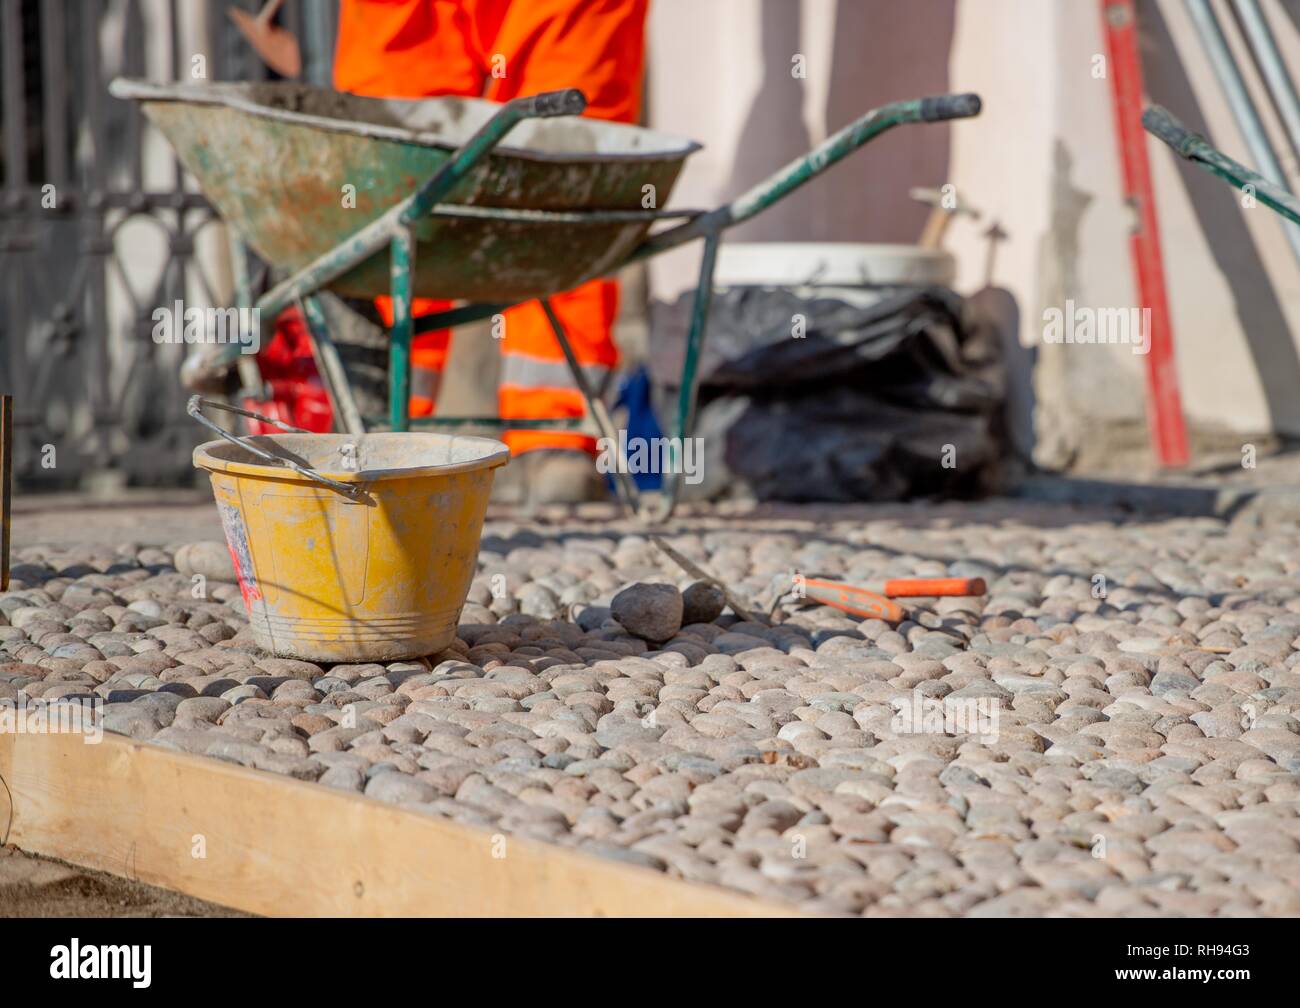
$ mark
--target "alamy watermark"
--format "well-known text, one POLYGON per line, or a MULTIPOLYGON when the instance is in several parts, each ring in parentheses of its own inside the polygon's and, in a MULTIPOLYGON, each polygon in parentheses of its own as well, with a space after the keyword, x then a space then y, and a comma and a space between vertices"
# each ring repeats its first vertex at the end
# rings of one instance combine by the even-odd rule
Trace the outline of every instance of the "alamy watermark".
POLYGON ((610 438, 598 438, 596 466, 601 474, 624 473, 632 475, 651 474, 681 474, 686 483, 696 485, 703 481, 703 439, 699 437, 673 438, 663 437, 651 438, 629 437, 627 430, 620 430, 617 441, 610 438))
POLYGON ((49 976, 54 979, 106 979, 129 980, 136 989, 148 988, 151 984, 152 945, 111 945, 83 944, 75 937, 67 943, 51 946, 49 976))
POLYGON ((896 734, 939 734, 952 736, 963 735, 975 736, 981 744, 995 744, 999 736, 1000 704, 995 698, 982 697, 968 698, 939 698, 927 696, 914 689, 909 697, 891 700, 895 713, 891 720, 891 730, 896 734))
POLYGON ((99 698, 58 698, 51 700, 21 696, 17 700, 0 697, 0 734, 34 735, 53 734, 81 734, 87 744, 98 744, 103 738, 103 700, 99 698))
POLYGON ((1133 307, 1117 308, 1097 308, 1076 305, 1072 299, 1067 299, 1064 309, 1053 306, 1043 311, 1043 341, 1049 344, 1099 344, 1130 345, 1133 355, 1147 355, 1151 342, 1150 309, 1133 307))
POLYGON ((260 351, 261 329, 260 308, 210 307, 186 306, 179 298, 172 305, 156 307, 150 316, 153 322, 152 337, 155 344, 213 344, 217 345, 242 344, 240 354, 256 354, 260 351))

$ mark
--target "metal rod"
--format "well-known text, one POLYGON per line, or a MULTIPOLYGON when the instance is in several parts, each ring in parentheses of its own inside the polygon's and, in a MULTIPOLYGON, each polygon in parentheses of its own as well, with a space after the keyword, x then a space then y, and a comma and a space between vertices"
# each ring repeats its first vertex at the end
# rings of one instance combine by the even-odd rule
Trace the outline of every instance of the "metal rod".
MULTIPOLYGON (((105 135, 105 117, 102 113, 102 62, 100 52, 100 32, 105 16, 105 0, 89 0, 76 6, 81 44, 81 64, 76 75, 78 83, 82 84, 80 118, 84 128, 84 136, 78 137, 76 162, 81 165, 81 179, 83 191, 92 192, 108 188, 107 170, 104 163, 107 145, 105 135)), ((106 304, 105 300, 97 299, 94 304, 106 304)), ((102 227, 102 219, 96 228, 102 227)))
POLYGON ((3 128, 4 186, 10 190, 27 186, 27 152, 25 140, 26 123, 22 17, 22 0, 0 0, 0 66, 3 70, 3 76, 0 80, 0 124, 3 128))
POLYGON ((1261 75, 1267 83, 1271 98, 1286 132, 1293 156, 1300 162, 1300 101, 1293 81, 1286 67, 1270 28, 1256 0, 1233 0, 1238 22, 1249 43, 1261 75))
POLYGON ((68 41, 65 18, 66 8, 62 2, 42 4, 40 8, 41 23, 44 149, 45 163, 45 181, 64 188, 71 182, 68 159, 69 151, 66 108, 68 82, 66 49, 68 41))
MULTIPOLYGON (((585 417, 537 418, 505 418, 498 416, 439 416, 408 418, 408 427, 413 430, 478 426, 500 429, 550 430, 555 429, 580 429, 585 422, 585 417)), ((387 417, 363 417, 366 431, 389 430, 387 417)))
POLYGON ((328 5, 320 3, 301 3, 296 6, 302 25, 303 50, 306 56, 303 77, 306 82, 323 87, 331 87, 331 55, 334 50, 333 33, 331 29, 332 19, 335 15, 328 5))
POLYGON ((868 112, 834 134, 807 154, 796 159, 725 206, 699 216, 688 222, 649 238, 631 254, 629 261, 645 258, 704 235, 718 232, 748 219, 777 202, 877 136, 895 126, 907 123, 932 122, 978 115, 981 108, 980 97, 967 93, 895 102, 868 112))
POLYGON ((268 316, 265 324, 260 323, 261 313, 252 311, 252 291, 247 248, 233 228, 227 227, 228 247, 235 292, 237 312, 241 329, 238 347, 240 351, 236 366, 243 391, 256 394, 259 399, 265 395, 262 377, 255 355, 241 352, 248 340, 242 328, 246 320, 253 320, 260 328, 258 335, 261 346, 273 335, 275 315, 268 316))
POLYGON ((505 311, 514 305, 507 303, 497 303, 481 302, 469 304, 422 316, 414 321, 414 332, 418 334, 452 328, 484 319, 505 311))
POLYGON ((415 240, 412 226, 403 226, 393 237, 391 244, 390 273, 393 322, 390 335, 389 356, 389 415, 390 429, 394 431, 408 430, 412 331, 412 307, 415 258, 415 240))
POLYGON ((339 356, 338 350, 329 333, 328 322, 316 295, 309 295, 302 300, 302 311, 319 372, 323 379, 334 412, 336 425, 342 432, 359 435, 365 433, 366 428, 356 403, 346 371, 339 356))
POLYGON ((612 223, 624 223, 653 222, 658 220, 689 219, 703 215, 704 211, 693 209, 669 210, 576 210, 562 211, 491 207, 471 204, 451 204, 439 203, 430 208, 429 216, 457 219, 474 219, 526 223, 549 224, 602 225, 612 223))
POLYGON ((1172 148, 1176 154, 1199 165, 1211 173, 1222 178, 1238 189, 1251 185, 1257 200, 1290 220, 1300 224, 1300 200, 1293 194, 1232 159, 1215 148, 1202 136, 1189 130, 1162 106, 1152 106, 1144 113, 1142 121, 1145 129, 1172 148))
MULTIPOLYGON (((679 393, 675 438, 669 441, 673 447, 674 461, 680 463, 685 440, 693 428, 697 396, 697 375, 699 359, 706 335, 708 315, 713 293, 713 279, 719 235, 714 232, 705 238, 703 251, 692 308, 679 393)), ((670 474, 667 515, 675 508, 683 479, 683 465, 677 463, 670 474)))
POLYGON ((640 492, 627 470, 619 439, 611 417, 602 399, 596 394, 573 351, 565 330, 549 299, 543 298, 540 303, 568 365, 575 384, 583 396, 589 413, 596 424, 603 438, 610 441, 617 456, 614 467, 615 483, 620 501, 632 515, 639 513, 640 492))
MULTIPOLYGON (((548 299, 540 299, 540 303, 565 356, 574 378, 603 437, 610 441, 618 457, 615 467, 615 483, 618 490, 618 500, 626 515, 642 524, 650 541, 690 576, 714 585, 722 591, 725 601, 742 620, 753 622, 756 618, 725 584, 692 562, 650 529, 642 510, 640 492, 627 470, 621 444, 611 418, 602 400, 596 397, 572 350, 563 326, 548 299)), ((716 236, 711 236, 710 243, 716 244, 716 236)))
POLYGON ((405 203, 396 206, 305 267, 279 283, 258 300, 257 308, 272 318, 290 304, 309 294, 321 289, 358 264, 390 244, 393 238, 396 213, 405 203))
POLYGON ((8 591, 10 576, 12 485, 13 416, 12 411, 12 395, 6 394, 0 396, 0 591, 8 591))
POLYGON ((672 546, 658 534, 647 531, 647 536, 652 542, 689 575, 699 580, 705 581, 717 587, 722 591, 725 601, 743 621, 756 623, 761 621, 731 592, 727 585, 691 561, 672 546))
POLYGON ((311 432, 242 408, 192 395, 187 404, 187 413, 194 419, 211 430, 225 440, 276 466, 284 466, 304 477, 351 498, 369 499, 362 486, 343 483, 326 476, 314 469, 302 465, 286 457, 274 455, 248 440, 229 433, 202 414, 201 410, 204 406, 233 413, 259 421, 290 433, 310 434, 311 432))
MULTIPOLYGON (((1238 126, 1241 130, 1252 159, 1257 164, 1262 175, 1285 188, 1286 177, 1265 131, 1262 121, 1248 92, 1243 78, 1229 48, 1221 26, 1208 0, 1188 0, 1188 9, 1195 27, 1238 126)), ((1284 220, 1282 228, 1295 257, 1300 263, 1300 228, 1284 220)))

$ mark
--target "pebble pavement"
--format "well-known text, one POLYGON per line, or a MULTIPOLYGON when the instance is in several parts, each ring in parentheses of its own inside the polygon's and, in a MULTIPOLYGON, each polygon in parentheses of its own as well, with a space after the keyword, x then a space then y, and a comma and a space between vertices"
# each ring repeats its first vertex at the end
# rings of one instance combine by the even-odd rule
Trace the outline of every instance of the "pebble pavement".
POLYGON ((598 509, 557 512, 531 523, 489 522, 456 644, 424 661, 329 666, 267 656, 252 643, 237 587, 217 580, 230 563, 219 546, 77 545, 17 548, 11 590, 0 595, 0 699, 101 697, 107 730, 433 813, 497 833, 523 834, 823 913, 876 916, 1294 915, 1300 912, 1300 532, 1294 521, 1232 525, 1215 519, 1121 520, 1021 502, 786 512, 779 517, 699 516, 668 534, 674 546, 755 601, 797 572, 865 584, 889 576, 983 576, 990 594, 976 599, 921 600, 898 628, 787 600, 769 626, 717 615, 717 593, 691 585, 649 542, 598 509))

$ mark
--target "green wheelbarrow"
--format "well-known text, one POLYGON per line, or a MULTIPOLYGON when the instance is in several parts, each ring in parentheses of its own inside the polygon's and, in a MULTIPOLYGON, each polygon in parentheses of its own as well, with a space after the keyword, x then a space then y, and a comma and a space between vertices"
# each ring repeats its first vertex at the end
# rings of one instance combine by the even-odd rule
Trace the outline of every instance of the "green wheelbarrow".
MULTIPOLYGON (((164 85, 118 79, 109 88, 116 97, 138 100, 235 234, 286 277, 251 305, 243 244, 231 243, 241 308, 255 308, 266 329, 287 305, 301 304, 338 427, 348 434, 485 422, 495 418, 409 417, 412 336, 488 318, 517 303, 539 300, 600 436, 620 443, 605 405, 579 366, 549 296, 699 238, 704 245, 688 335, 672 445, 681 445, 692 429, 698 361, 707 323, 718 240, 724 231, 769 207, 870 140, 896 125, 971 117, 981 111, 978 95, 958 94, 896 102, 867 113, 726 206, 705 212, 663 210, 684 162, 699 145, 652 130, 580 117, 587 101, 576 88, 499 103, 451 97, 412 101, 367 98, 294 84, 164 85), (387 417, 362 417, 315 295, 324 290, 361 298, 392 296, 387 417), (414 296, 460 301, 456 307, 413 321, 409 307, 414 296)), ((260 387, 247 333, 219 353, 218 362, 237 366, 248 390, 260 387)), ((640 498, 625 464, 613 465, 620 501, 635 514, 640 498)), ((670 515, 681 484, 680 466, 675 467, 657 517, 670 515)), ((574 423, 565 421, 495 421, 499 426, 552 428, 574 423)))

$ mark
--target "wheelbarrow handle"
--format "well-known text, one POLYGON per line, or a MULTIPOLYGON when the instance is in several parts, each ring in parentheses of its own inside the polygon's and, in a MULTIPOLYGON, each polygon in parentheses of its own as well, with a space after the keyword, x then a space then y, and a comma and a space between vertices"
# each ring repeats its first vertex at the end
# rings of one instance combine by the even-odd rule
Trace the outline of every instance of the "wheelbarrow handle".
POLYGON ((271 425, 287 432, 308 434, 313 433, 251 411, 194 395, 188 400, 186 413, 227 441, 248 451, 273 465, 286 466, 306 478, 353 499, 361 495, 361 487, 336 481, 312 469, 266 451, 249 441, 227 432, 201 413, 201 409, 205 406, 250 418, 271 425))
MULTIPOLYGON (((570 88, 511 100, 498 107, 491 117, 426 180, 414 194, 392 211, 400 225, 407 226, 428 215, 434 205, 438 202, 502 141, 517 124, 529 118, 550 117, 582 113, 588 101, 579 89, 570 88)), ((359 253, 356 262, 365 257, 365 253, 359 253)))
POLYGON ((760 213, 882 133, 898 125, 971 117, 980 114, 983 102, 976 93, 964 93, 898 101, 870 111, 837 131, 808 153, 792 161, 727 204, 670 229, 649 236, 631 253, 626 262, 648 258, 705 235, 718 234, 760 213))
POLYGON ((1142 115, 1142 126, 1150 133, 1170 147, 1176 154, 1226 181, 1235 188, 1252 193, 1256 199, 1293 223, 1300 224, 1300 199, 1284 187, 1237 162, 1216 148, 1202 135, 1187 128, 1167 110, 1157 105, 1152 105, 1142 115))
POLYGON ((544 93, 517 100, 526 105, 526 117, 546 118, 551 117, 582 114, 587 106, 587 100, 581 89, 569 88, 544 93))
POLYGON ((806 578, 803 583, 805 598, 867 619, 873 618, 896 624, 906 620, 906 611, 890 599, 877 593, 853 585, 817 579, 806 578))
POLYGON ((922 122, 930 122, 973 117, 979 115, 982 108, 982 101, 979 95, 974 93, 963 93, 929 97, 922 99, 920 104, 919 117, 922 122))
POLYGON ((1190 158, 1197 147, 1206 142, 1204 137, 1188 129, 1166 109, 1158 105, 1151 105, 1142 115, 1142 125, 1146 130, 1169 146, 1181 157, 1190 158))
POLYGON ((987 593, 986 581, 982 578, 949 577, 951 578, 900 578, 887 580, 880 584, 866 585, 867 589, 890 598, 923 597, 968 597, 981 596, 987 593))

